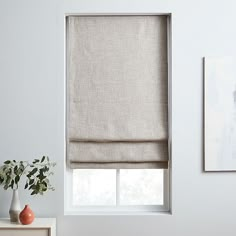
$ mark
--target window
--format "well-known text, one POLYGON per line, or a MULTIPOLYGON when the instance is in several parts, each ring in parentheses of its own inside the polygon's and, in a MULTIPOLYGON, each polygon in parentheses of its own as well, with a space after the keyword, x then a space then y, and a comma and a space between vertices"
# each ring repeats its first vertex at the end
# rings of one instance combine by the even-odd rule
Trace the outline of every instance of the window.
POLYGON ((67 172, 67 193, 70 193, 70 197, 66 194, 67 205, 66 210, 70 213, 97 212, 101 211, 104 212, 144 212, 169 211, 169 182, 168 177, 169 175, 168 170, 158 169, 82 169, 77 169, 67 172))
POLYGON ((66 204, 67 213, 106 211, 110 212, 169 211, 169 179, 170 135, 169 77, 169 16, 165 15, 105 15, 83 15, 81 16, 67 16, 66 21, 66 71, 67 90, 66 99, 67 122, 66 127, 66 192, 65 196, 66 204))

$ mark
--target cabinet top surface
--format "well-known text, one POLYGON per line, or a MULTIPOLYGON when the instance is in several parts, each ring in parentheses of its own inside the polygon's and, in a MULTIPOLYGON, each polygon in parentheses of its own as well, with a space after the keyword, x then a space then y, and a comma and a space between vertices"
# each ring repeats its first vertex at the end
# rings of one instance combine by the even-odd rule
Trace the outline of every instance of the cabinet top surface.
POLYGON ((50 228, 56 224, 56 219, 54 218, 35 218, 34 222, 32 224, 28 225, 23 225, 19 223, 14 223, 10 222, 10 219, 4 218, 0 218, 0 229, 3 228, 50 228))

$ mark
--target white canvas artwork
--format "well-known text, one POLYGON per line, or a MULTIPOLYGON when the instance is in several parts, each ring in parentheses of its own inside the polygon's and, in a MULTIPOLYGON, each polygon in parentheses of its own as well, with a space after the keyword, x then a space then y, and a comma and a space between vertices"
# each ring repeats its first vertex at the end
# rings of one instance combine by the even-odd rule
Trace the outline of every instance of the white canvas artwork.
POLYGON ((205 108, 204 112, 205 116, 204 130, 205 134, 205 171, 236 171, 236 73, 233 58, 227 58, 224 57, 220 58, 204 58, 204 62, 205 94, 204 93, 205 101, 205 108))

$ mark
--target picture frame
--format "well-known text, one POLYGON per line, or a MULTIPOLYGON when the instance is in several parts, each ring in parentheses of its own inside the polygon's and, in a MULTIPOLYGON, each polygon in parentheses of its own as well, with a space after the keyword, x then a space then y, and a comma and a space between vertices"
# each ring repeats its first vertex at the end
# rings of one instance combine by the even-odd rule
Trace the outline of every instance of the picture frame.
POLYGON ((236 75, 233 63, 233 57, 205 57, 204 60, 204 171, 236 171, 236 75))

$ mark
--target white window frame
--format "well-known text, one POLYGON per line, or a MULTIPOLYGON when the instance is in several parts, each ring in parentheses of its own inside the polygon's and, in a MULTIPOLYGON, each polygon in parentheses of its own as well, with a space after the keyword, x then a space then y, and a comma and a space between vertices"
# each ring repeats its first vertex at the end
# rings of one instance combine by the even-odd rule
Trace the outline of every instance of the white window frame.
MULTIPOLYGON (((122 215, 141 215, 164 214, 162 213, 172 214, 172 203, 171 199, 172 193, 171 191, 172 187, 172 157, 171 153, 172 149, 172 92, 172 70, 171 72, 172 64, 172 53, 171 49, 172 41, 172 13, 69 13, 64 15, 64 89, 64 101, 65 137, 64 144, 65 148, 64 159, 65 160, 64 165, 64 214, 67 215, 122 215), (167 17, 167 36, 168 46, 167 50, 168 56, 168 135, 169 167, 168 169, 163 170, 163 205, 142 205, 122 206, 118 205, 119 203, 119 183, 116 183, 116 206, 75 206, 72 204, 73 188, 73 169, 69 169, 66 164, 66 145, 67 141, 66 134, 67 123, 66 108, 66 96, 67 90, 66 86, 67 74, 66 69, 67 65, 66 60, 66 18, 69 16, 87 16, 112 15, 122 16, 129 15, 139 15, 155 15, 153 16, 166 15, 167 17)), ((116 181, 119 181, 119 170, 116 170, 116 181)))
POLYGON ((120 177, 119 174, 120 170, 116 170, 116 205, 112 206, 99 205, 99 206, 95 205, 87 206, 75 206, 72 204, 73 200, 73 169, 68 169, 67 167, 66 171, 65 180, 65 215, 96 214, 123 214, 150 213, 165 212, 169 212, 169 170, 167 169, 163 170, 163 205, 137 205, 127 206, 119 205, 119 197, 120 193, 119 188, 119 181, 120 177))

